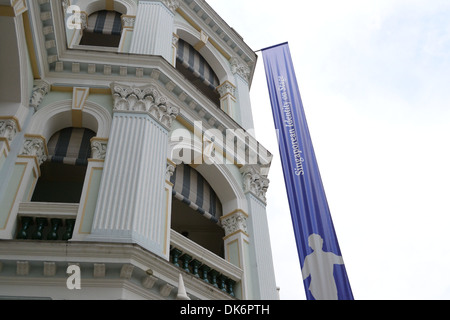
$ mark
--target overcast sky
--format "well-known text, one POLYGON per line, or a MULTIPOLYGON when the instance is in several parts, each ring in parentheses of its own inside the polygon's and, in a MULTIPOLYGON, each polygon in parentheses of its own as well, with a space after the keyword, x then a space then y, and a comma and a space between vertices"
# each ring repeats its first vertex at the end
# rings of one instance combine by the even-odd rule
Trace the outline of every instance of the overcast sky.
MULTIPOLYGON (((450 59, 450 0, 276 0, 206 0, 219 15, 242 36, 249 46, 255 50, 288 41, 293 59, 311 135, 338 239, 355 299, 450 299, 450 59)), ((275 155, 269 177, 271 182, 268 194, 268 216, 277 283, 280 288, 281 299, 306 299, 285 189, 261 53, 251 91, 256 134, 259 141, 275 155)))

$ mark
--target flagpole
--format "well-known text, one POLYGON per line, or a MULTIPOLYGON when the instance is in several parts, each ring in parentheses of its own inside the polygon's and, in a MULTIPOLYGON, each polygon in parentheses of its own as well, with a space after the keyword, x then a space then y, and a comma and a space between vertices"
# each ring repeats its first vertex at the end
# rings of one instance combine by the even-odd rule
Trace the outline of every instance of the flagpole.
POLYGON ((279 46, 285 45, 289 43, 288 42, 285 42, 275 45, 264 48, 254 51, 254 53, 256 53, 267 50, 278 47, 279 46))

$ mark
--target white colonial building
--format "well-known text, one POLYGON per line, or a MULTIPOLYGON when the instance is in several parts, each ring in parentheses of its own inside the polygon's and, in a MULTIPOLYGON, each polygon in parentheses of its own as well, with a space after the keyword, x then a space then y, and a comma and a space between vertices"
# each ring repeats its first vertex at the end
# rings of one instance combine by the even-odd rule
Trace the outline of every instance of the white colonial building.
POLYGON ((257 57, 238 34, 203 0, 0 0, 0 298, 53 299, 206 299, 278 299, 266 212, 267 179, 272 156, 255 138, 249 92, 257 57))

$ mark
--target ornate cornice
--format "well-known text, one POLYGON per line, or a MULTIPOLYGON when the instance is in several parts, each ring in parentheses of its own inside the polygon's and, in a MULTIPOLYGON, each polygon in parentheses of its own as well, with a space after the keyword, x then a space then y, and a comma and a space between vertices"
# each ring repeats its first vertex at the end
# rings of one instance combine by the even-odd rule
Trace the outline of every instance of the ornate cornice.
POLYGON ((233 74, 237 74, 243 78, 246 82, 250 82, 250 78, 251 70, 248 65, 243 62, 243 61, 236 57, 232 57, 230 60, 231 68, 233 74))
POLYGON ((37 110, 39 106, 44 98, 49 92, 51 88, 50 84, 44 80, 36 80, 34 83, 34 88, 33 86, 32 94, 30 100, 30 106, 37 110))
POLYGON ((8 142, 10 144, 20 130, 20 128, 16 119, 12 118, 0 118, 0 137, 5 138, 8 142))
POLYGON ((261 172, 261 166, 255 165, 245 165, 240 169, 243 179, 243 188, 245 193, 250 192, 258 198, 263 202, 266 203, 266 194, 269 186, 270 180, 265 176, 261 172))
POLYGON ((46 144, 45 140, 43 137, 35 136, 27 136, 26 134, 25 139, 20 155, 21 156, 35 157, 36 158, 39 165, 39 166, 43 164, 47 159, 47 155, 46 144))
POLYGON ((105 160, 106 156, 108 141, 107 139, 102 139, 94 138, 92 139, 91 140, 91 158, 97 160, 105 160))
POLYGON ((148 85, 140 87, 130 86, 117 83, 112 83, 111 88, 114 101, 114 111, 121 111, 144 112, 149 114, 155 118, 158 122, 168 129, 170 129, 173 122, 180 112, 180 109, 170 104, 165 96, 160 93, 156 86, 152 85, 148 85))
POLYGON ((237 232, 242 232, 248 235, 247 222, 248 215, 243 212, 243 211, 238 210, 234 212, 222 217, 221 220, 221 224, 225 231, 225 237, 226 237, 233 234, 237 232))
POLYGON ((162 0, 163 3, 173 12, 175 12, 180 6, 180 1, 178 0, 162 0))
POLYGON ((225 82, 218 87, 217 86, 217 90, 219 93, 221 98, 222 98, 228 94, 232 95, 234 98, 236 95, 236 86, 235 86, 231 83, 229 81, 225 81, 225 82))
POLYGON ((166 181, 170 181, 170 180, 174 173, 176 168, 176 164, 170 160, 168 158, 166 168, 166 181))

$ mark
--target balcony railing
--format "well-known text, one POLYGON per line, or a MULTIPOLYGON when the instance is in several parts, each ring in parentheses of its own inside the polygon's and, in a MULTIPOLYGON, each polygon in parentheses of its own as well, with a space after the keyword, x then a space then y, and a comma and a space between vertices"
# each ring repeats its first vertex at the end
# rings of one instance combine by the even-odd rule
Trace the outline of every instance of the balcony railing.
POLYGON ((16 235, 16 239, 47 240, 57 240, 66 241, 72 238, 77 213, 79 205, 77 204, 50 203, 28 202, 30 203, 21 203, 19 207, 18 220, 18 226, 16 235))
MULTIPOLYGON (((241 283, 243 276, 243 270, 239 268, 173 230, 171 230, 170 255, 170 262, 174 265, 205 282, 217 288, 233 297, 242 298, 240 293, 241 283)), ((20 204, 19 208, 16 239, 29 240, 43 240, 66 241, 72 238, 73 231, 79 204, 29 202, 20 204)))
POLYGON ((240 287, 243 275, 243 270, 225 260, 171 229, 171 244, 170 261, 175 265, 198 278, 227 293, 232 297, 236 297, 236 289, 240 287))

